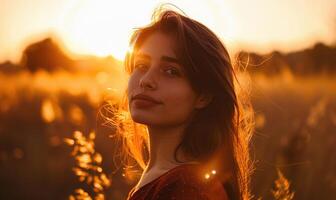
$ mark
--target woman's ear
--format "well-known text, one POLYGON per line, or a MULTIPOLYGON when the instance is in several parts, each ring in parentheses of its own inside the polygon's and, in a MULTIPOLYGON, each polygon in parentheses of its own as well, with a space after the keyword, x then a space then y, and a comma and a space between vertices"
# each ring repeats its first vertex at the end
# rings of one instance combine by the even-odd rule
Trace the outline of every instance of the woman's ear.
POLYGON ((200 109, 205 107, 212 101, 213 97, 213 95, 211 94, 202 94, 198 96, 196 100, 195 107, 196 108, 200 109))

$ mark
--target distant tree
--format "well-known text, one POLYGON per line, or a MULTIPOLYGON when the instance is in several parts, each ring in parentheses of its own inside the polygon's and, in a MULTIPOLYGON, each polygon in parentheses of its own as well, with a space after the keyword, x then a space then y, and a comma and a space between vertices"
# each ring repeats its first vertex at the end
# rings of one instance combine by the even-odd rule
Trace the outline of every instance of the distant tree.
POLYGON ((0 64, 0 72, 7 74, 13 74, 22 70, 22 67, 9 61, 5 61, 5 62, 0 64))
POLYGON ((23 55, 21 59, 21 64, 31 72, 35 72, 41 69, 46 71, 51 72, 61 69, 66 70, 72 70, 73 61, 71 60, 51 38, 47 38, 43 40, 30 45, 24 50, 23 55))

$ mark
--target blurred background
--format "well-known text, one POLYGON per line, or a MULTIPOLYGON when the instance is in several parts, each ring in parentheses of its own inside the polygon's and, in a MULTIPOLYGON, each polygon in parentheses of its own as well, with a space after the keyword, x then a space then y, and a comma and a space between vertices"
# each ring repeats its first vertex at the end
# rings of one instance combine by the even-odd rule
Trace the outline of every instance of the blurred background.
MULTIPOLYGON (((79 160, 89 164, 95 161, 97 174, 105 174, 110 184, 93 185, 96 189, 89 194, 102 192, 106 199, 125 199, 128 192, 135 183, 126 180, 123 171, 114 165, 113 157, 118 151, 112 138, 113 128, 105 125, 98 111, 109 100, 120 98, 127 84, 127 76, 123 70, 122 61, 128 46, 128 39, 133 28, 140 27, 150 22, 152 11, 162 1, 62 0, 0 0, 0 199, 68 199, 79 188, 90 190, 90 185, 95 181, 79 181, 84 172, 75 170, 79 160), (91 154, 85 154, 86 150, 80 150, 86 157, 75 158, 76 138, 91 138, 91 143, 79 143, 90 149, 91 154)), ((252 191, 255 198, 274 199, 272 192, 277 178, 277 169, 281 170, 290 183, 290 190, 295 193, 294 199, 336 199, 336 1, 330 0, 256 0, 252 2, 245 0, 181 0, 170 2, 182 9, 187 15, 205 24, 221 38, 228 49, 235 64, 249 63, 247 70, 251 73, 252 101, 256 114, 256 131, 251 144, 252 156, 256 163, 256 169, 252 179, 252 191)))

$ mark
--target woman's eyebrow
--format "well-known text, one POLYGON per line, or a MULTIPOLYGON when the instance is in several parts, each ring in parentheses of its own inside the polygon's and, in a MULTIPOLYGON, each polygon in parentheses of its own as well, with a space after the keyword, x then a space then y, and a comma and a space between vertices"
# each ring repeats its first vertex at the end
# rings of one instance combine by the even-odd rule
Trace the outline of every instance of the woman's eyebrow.
MULTIPOLYGON (((176 58, 168 56, 162 56, 160 60, 162 61, 169 62, 173 63, 180 64, 180 61, 176 58)), ((143 53, 137 53, 135 56, 135 58, 142 58, 149 59, 150 61, 151 57, 151 56, 147 54, 143 53)))
POLYGON ((163 61, 170 62, 178 64, 181 64, 179 60, 175 58, 167 56, 162 56, 161 59, 163 61))

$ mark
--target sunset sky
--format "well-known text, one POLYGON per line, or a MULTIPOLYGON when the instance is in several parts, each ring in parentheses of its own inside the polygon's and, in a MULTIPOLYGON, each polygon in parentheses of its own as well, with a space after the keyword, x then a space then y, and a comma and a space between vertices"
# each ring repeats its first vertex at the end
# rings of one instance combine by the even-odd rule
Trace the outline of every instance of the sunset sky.
POLYGON ((242 49, 265 53, 275 49, 286 52, 308 47, 319 41, 329 44, 336 44, 336 0, 330 0, 235 0, 200 0, 156 1, 152 0, 142 1, 136 1, 124 0, 120 1, 108 0, 0 0, 0 62, 9 59, 15 62, 20 58, 22 49, 28 44, 51 34, 56 35, 70 51, 79 54, 91 54, 101 56, 112 55, 120 59, 124 56, 127 49, 127 44, 132 28, 147 24, 154 8, 161 2, 169 2, 174 4, 184 11, 187 15, 203 23, 219 35, 232 52, 238 49, 242 49))

